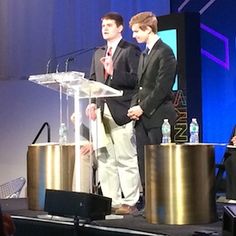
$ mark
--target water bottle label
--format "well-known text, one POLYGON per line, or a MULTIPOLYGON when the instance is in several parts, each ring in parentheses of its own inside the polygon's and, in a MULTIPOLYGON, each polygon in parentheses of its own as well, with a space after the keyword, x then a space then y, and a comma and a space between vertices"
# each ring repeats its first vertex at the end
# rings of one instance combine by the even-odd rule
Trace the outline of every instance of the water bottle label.
POLYGON ((162 143, 170 143, 171 142, 170 137, 163 137, 162 139, 162 143))
POLYGON ((162 143, 170 143, 171 141, 170 135, 171 131, 171 127, 167 119, 165 119, 163 123, 161 128, 162 132, 162 143))
POLYGON ((60 144, 64 144, 67 143, 67 129, 64 123, 62 123, 59 130, 59 142, 60 144))

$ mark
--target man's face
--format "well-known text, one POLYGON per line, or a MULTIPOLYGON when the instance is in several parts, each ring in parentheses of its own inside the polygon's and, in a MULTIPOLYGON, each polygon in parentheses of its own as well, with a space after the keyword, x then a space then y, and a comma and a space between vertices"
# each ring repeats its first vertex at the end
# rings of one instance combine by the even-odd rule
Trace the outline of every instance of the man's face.
POLYGON ((135 38, 136 39, 138 43, 145 43, 147 42, 150 30, 148 29, 144 30, 143 32, 142 28, 141 30, 138 23, 132 25, 133 38, 135 38))
POLYGON ((105 19, 103 20, 102 21, 102 35, 105 40, 111 41, 117 39, 119 36, 120 38, 121 33, 123 29, 123 26, 119 26, 118 28, 114 20, 109 19, 105 19))

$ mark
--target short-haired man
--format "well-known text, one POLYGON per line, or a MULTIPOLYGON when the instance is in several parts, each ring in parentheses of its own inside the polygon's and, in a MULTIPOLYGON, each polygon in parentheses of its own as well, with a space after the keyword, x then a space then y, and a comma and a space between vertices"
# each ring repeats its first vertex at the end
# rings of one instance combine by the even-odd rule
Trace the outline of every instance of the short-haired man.
POLYGON ((131 103, 131 107, 128 112, 128 117, 136 121, 135 125, 137 142, 138 160, 140 170, 141 180, 144 188, 145 181, 144 174, 144 145, 151 144, 160 144, 162 139, 161 126, 164 119, 168 119, 170 124, 173 126, 176 119, 176 114, 174 106, 172 102, 172 88, 174 83, 176 72, 176 60, 172 49, 161 40, 157 33, 157 27, 158 21, 156 16, 151 12, 142 12, 132 17, 129 24, 133 32, 133 37, 136 39, 138 43, 146 43, 146 50, 140 57, 138 72, 138 85, 137 92, 134 96, 131 103))
POLYGON ((98 81, 123 92, 122 97, 115 97, 97 100, 97 104, 93 103, 88 106, 86 110, 87 115, 92 119, 96 119, 96 110, 99 106, 103 112, 103 122, 106 129, 109 140, 108 144, 98 157, 98 179, 100 182, 103 195, 112 198, 112 204, 115 214, 131 214, 137 211, 136 204, 139 198, 139 191, 140 181, 135 138, 133 126, 133 121, 127 116, 127 112, 130 106, 131 99, 134 94, 134 90, 137 83, 137 71, 140 54, 140 49, 136 46, 122 39, 123 23, 123 17, 117 13, 112 12, 102 16, 102 36, 106 41, 106 45, 96 50, 92 62, 90 74, 90 79, 98 81))

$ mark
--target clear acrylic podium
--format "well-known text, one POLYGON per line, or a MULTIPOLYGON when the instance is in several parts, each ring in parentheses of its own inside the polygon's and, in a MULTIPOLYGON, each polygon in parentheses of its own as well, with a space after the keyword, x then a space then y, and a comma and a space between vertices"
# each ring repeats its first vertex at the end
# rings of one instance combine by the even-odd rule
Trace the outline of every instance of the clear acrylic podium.
MULTIPOLYGON (((80 193, 80 161, 81 163, 80 155, 81 137, 80 128, 81 122, 80 107, 80 103, 81 99, 88 99, 89 103, 91 103, 91 99, 94 98, 110 97, 121 96, 122 92, 105 85, 99 82, 89 80, 84 78, 85 74, 81 72, 71 71, 72 72, 50 73, 49 74, 31 75, 28 80, 42 86, 55 90, 59 92, 60 102, 60 124, 62 121, 62 94, 73 98, 74 114, 75 114, 74 125, 74 140, 75 150, 74 173, 74 190, 80 193)), ((89 183, 90 189, 90 193, 92 193, 92 185, 93 181, 92 168, 92 161, 93 159, 90 155, 90 178, 89 183)), ((92 127, 89 121, 89 129, 92 127)), ((89 131, 89 135, 91 138, 90 130, 89 131)), ((94 150, 97 148, 93 146, 94 150)))

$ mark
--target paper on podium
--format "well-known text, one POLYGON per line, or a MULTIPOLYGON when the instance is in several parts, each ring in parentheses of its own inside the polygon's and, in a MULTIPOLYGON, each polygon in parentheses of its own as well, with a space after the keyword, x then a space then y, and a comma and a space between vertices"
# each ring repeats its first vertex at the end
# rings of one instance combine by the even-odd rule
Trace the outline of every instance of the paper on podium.
POLYGON ((101 110, 99 107, 96 111, 97 119, 93 121, 92 119, 91 122, 91 133, 93 142, 93 146, 94 150, 101 149, 99 148, 106 147, 109 141, 109 140, 105 131, 104 125, 102 121, 101 114, 101 110))

